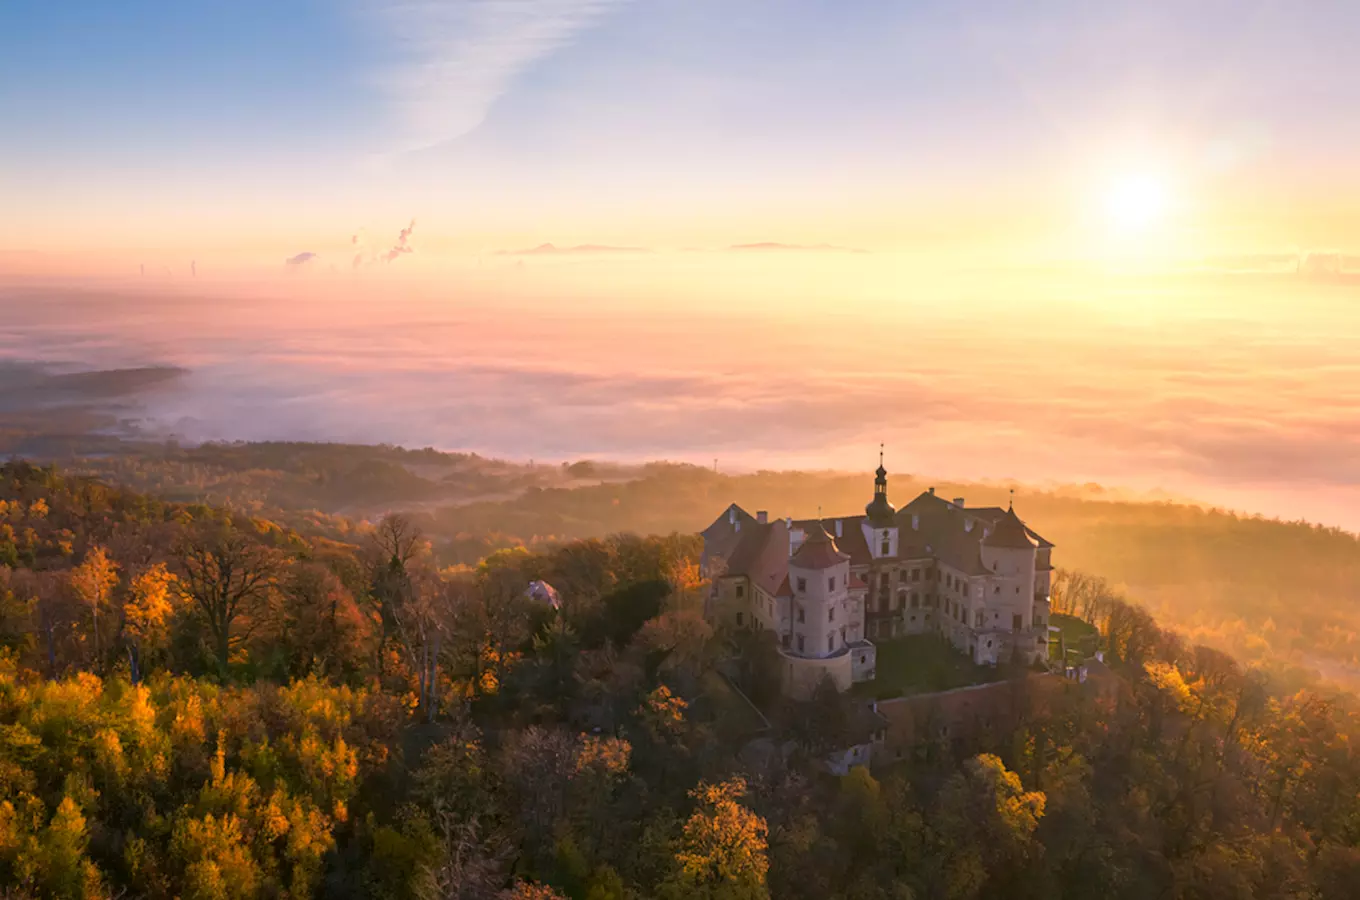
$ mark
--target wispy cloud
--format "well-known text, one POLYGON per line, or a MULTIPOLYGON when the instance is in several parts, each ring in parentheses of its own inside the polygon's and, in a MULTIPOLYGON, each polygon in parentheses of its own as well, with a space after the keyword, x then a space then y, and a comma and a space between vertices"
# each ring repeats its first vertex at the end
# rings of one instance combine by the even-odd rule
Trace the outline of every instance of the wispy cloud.
POLYGON ((544 243, 532 248, 517 250, 497 250, 495 255, 524 256, 575 255, 607 254, 626 253, 649 253, 648 248, 640 247, 606 245, 594 244, 585 244, 567 247, 558 247, 551 243, 544 243))
POLYGON ((728 249, 732 251, 754 252, 767 251, 827 252, 853 253, 860 254, 868 253, 868 251, 860 248, 838 246, 824 243, 809 245, 794 244, 775 242, 760 242, 732 245, 728 249))
POLYGON ((400 109, 412 150, 427 147, 465 135, 480 125, 495 101, 509 89, 515 78, 539 60, 568 44, 606 13, 627 0, 379 0, 368 0, 370 7, 406 57, 381 79, 400 109))
POLYGON ((285 265, 289 267, 297 267, 302 266, 312 261, 317 257, 316 253, 309 251, 305 251, 288 258, 285 261, 285 265))

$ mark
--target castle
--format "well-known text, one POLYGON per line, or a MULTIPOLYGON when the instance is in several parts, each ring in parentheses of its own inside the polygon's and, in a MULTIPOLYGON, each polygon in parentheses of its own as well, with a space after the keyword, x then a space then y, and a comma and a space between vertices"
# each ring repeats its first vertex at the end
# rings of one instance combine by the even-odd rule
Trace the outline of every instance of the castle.
POLYGON ((1016 659, 1027 663, 1046 658, 1052 545, 1028 527, 1011 507, 966 507, 964 499, 944 500, 931 488, 897 511, 887 498, 887 473, 880 458, 872 498, 862 515, 806 520, 770 519, 764 510, 752 516, 734 503, 704 531, 702 565, 713 585, 708 608, 710 617, 733 628, 767 630, 778 636, 783 690, 791 696, 807 696, 822 678, 829 676, 840 690, 875 677, 876 649, 873 640, 936 632, 979 665, 1016 659))

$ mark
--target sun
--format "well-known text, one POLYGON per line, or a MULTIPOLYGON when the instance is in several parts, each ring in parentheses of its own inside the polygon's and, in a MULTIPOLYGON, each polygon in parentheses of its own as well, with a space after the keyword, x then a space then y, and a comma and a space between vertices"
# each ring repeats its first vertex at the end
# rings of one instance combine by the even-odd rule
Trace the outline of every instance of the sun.
POLYGON ((1105 211, 1110 224, 1121 231, 1142 232, 1149 230, 1163 222, 1167 216, 1170 200, 1168 189, 1164 180, 1152 174, 1140 173, 1121 176, 1109 184, 1105 199, 1105 211))

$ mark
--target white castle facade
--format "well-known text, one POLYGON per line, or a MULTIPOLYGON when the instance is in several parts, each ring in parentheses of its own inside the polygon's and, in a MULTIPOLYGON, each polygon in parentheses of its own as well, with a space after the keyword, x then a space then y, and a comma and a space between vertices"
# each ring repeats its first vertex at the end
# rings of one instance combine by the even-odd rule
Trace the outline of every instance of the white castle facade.
POLYGON ((1046 659, 1052 544, 1030 529, 1010 507, 967 507, 962 498, 947 502, 929 489, 898 511, 887 500, 887 473, 880 460, 872 499, 861 515, 812 520, 770 519, 764 511, 753 516, 733 503, 703 534, 702 565, 713 581, 708 614, 731 628, 767 630, 777 635, 785 693, 805 697, 825 675, 841 689, 875 678, 876 641, 912 634, 939 633, 978 664, 1046 659))

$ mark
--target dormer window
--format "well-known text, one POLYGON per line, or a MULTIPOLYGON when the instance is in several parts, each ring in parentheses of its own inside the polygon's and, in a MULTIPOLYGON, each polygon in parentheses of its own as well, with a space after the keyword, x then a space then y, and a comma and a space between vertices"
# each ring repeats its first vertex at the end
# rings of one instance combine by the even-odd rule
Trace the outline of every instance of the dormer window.
POLYGON ((881 556, 886 556, 890 555, 890 545, 889 541, 885 538, 882 543, 881 548, 881 556))

